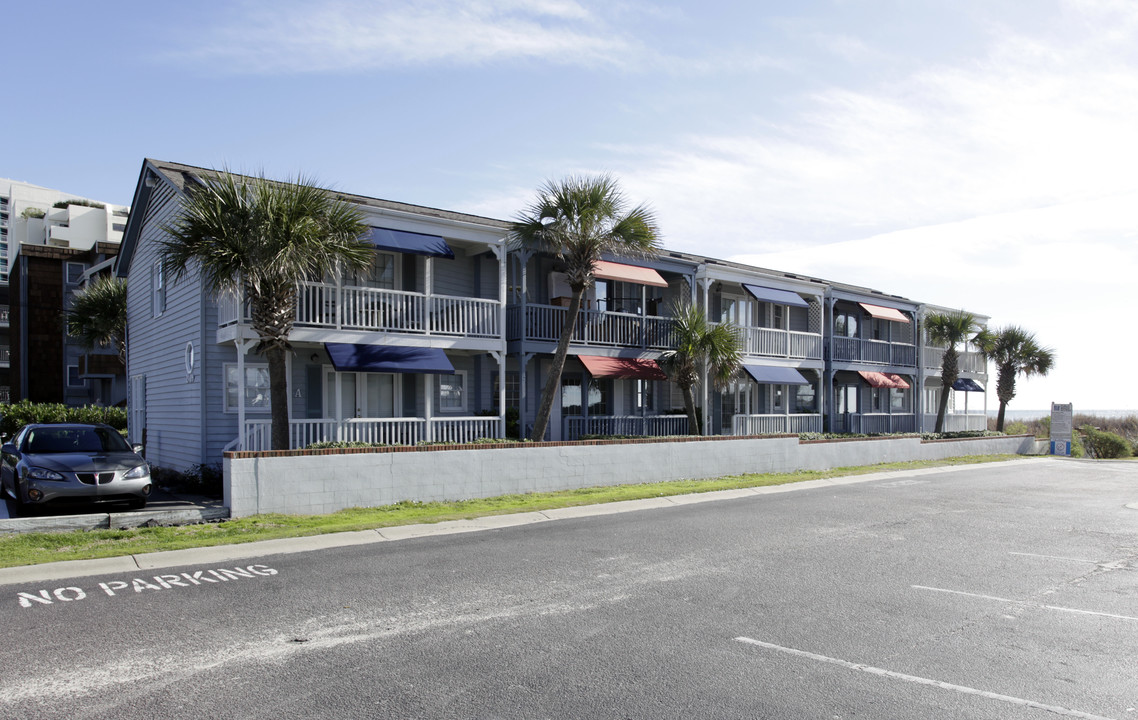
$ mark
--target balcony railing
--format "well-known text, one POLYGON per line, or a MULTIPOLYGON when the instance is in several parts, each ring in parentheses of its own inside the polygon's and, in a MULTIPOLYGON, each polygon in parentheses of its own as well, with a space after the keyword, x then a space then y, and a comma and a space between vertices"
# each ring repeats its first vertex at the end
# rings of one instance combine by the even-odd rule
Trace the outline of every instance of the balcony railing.
POLYGON ((821 334, 759 327, 744 327, 740 329, 744 353, 748 355, 797 359, 823 359, 823 339, 821 334))
MULTIPOLYGON (((975 374, 987 374, 987 362, 980 353, 973 351, 958 351, 958 365, 960 372, 975 374)), ((923 350, 923 362, 926 369, 940 370, 945 350, 940 347, 926 346, 923 350)))
POLYGON ((737 414, 732 417, 732 434, 736 436, 776 434, 795 434, 811 432, 822 433, 822 416, 818 414, 773 414, 743 415, 737 414))
MULTIPOLYGON (((428 295, 420 293, 302 281, 298 287, 297 307, 294 321, 297 326, 304 327, 493 338, 501 334, 500 304, 497 300, 454 296, 428 295)), ((249 309, 234 296, 225 296, 219 303, 219 327, 250 321, 249 309)))
MULTIPOLYGON (((987 430, 987 415, 982 413, 948 413, 945 416, 943 432, 978 431, 987 430)), ((936 413, 924 414, 923 427, 926 432, 934 432, 936 424, 936 413)))
POLYGON ((10 309, 8 305, 0 305, 0 326, 8 326, 10 323, 10 309))
POLYGON ((834 361, 855 362, 891 366, 916 367, 916 348, 910 344, 842 337, 834 337, 832 341, 833 357, 834 361))
POLYGON ((568 440, 576 440, 585 435, 623 435, 649 437, 688 435, 688 420, 686 415, 659 415, 652 416, 567 416, 563 425, 563 439, 568 440))
MULTIPOLYGON (((289 449, 302 449, 316 442, 362 442, 379 445, 413 445, 425 442, 468 443, 483 438, 499 438, 500 418, 480 416, 452 418, 356 418, 344 420, 320 419, 289 420, 289 449)), ((243 449, 249 451, 263 451, 271 449, 271 419, 246 420, 243 449)))
POLYGON ((881 413, 847 413, 835 415, 833 432, 846 433, 882 434, 889 433, 912 433, 917 431, 915 415, 899 413, 895 414, 881 413))
MULTIPOLYGON (((665 349, 672 346, 672 322, 670 317, 653 316, 582 309, 578 316, 572 339, 574 343, 584 345, 665 349)), ((508 339, 558 342, 568 309, 562 307, 545 305, 526 305, 523 313, 523 306, 509 307, 508 324, 508 339)))

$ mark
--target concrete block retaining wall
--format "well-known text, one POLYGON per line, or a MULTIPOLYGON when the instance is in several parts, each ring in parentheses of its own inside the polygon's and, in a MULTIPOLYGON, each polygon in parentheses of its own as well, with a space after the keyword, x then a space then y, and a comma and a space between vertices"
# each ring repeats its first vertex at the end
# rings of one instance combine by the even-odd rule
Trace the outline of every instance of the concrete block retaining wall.
POLYGON ((985 454, 1032 454, 1037 446, 1031 436, 991 437, 926 442, 914 437, 801 442, 795 436, 754 438, 709 438, 687 441, 619 441, 584 443, 539 443, 530 445, 387 448, 371 451, 294 451, 274 453, 225 453, 225 501, 233 517, 272 512, 303 514, 331 513, 348 507, 386 505, 405 500, 425 502, 489 497, 506 494, 673 480, 710 478, 747 473, 784 472, 985 454))

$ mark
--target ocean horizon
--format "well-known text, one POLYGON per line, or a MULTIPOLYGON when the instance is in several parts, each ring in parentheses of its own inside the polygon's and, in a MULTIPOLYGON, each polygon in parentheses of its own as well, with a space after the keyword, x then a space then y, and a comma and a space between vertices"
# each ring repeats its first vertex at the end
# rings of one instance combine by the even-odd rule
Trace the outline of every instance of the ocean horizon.
MULTIPOLYGON (((1108 410, 1098 409, 1081 409, 1076 405, 1073 409, 1075 415, 1090 415, 1105 418, 1120 418, 1138 415, 1138 410, 1131 409, 1127 410, 1112 409, 1108 410)), ((1050 416, 1050 409, 1025 410, 1009 409, 1005 412, 1005 421, 1012 420, 1032 420, 1050 416)), ((998 406, 994 409, 988 408, 987 416, 994 418, 998 415, 998 406)))

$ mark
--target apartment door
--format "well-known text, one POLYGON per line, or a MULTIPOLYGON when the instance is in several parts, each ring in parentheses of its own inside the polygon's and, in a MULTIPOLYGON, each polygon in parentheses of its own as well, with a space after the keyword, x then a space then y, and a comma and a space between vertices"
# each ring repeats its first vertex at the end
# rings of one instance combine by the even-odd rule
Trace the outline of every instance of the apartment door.
POLYGON ((396 390, 398 386, 392 374, 338 372, 328 367, 325 372, 325 397, 324 417, 339 420, 355 418, 375 418, 394 417, 397 403, 396 390))
POLYGON ((835 432, 854 432, 855 419, 858 412, 859 385, 854 384, 835 385, 835 432))

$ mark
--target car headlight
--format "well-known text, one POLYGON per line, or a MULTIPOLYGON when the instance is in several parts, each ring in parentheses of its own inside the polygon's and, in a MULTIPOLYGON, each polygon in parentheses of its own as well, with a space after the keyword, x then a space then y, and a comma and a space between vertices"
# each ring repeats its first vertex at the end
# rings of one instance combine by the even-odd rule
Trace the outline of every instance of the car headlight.
POLYGON ((47 469, 34 467, 29 469, 27 477, 31 479, 57 481, 63 481, 65 480, 64 476, 57 472, 47 469))
POLYGON ((145 465, 140 465, 134 468, 123 475, 123 480, 139 479, 144 478, 149 476, 149 471, 148 466, 144 464, 145 465))

